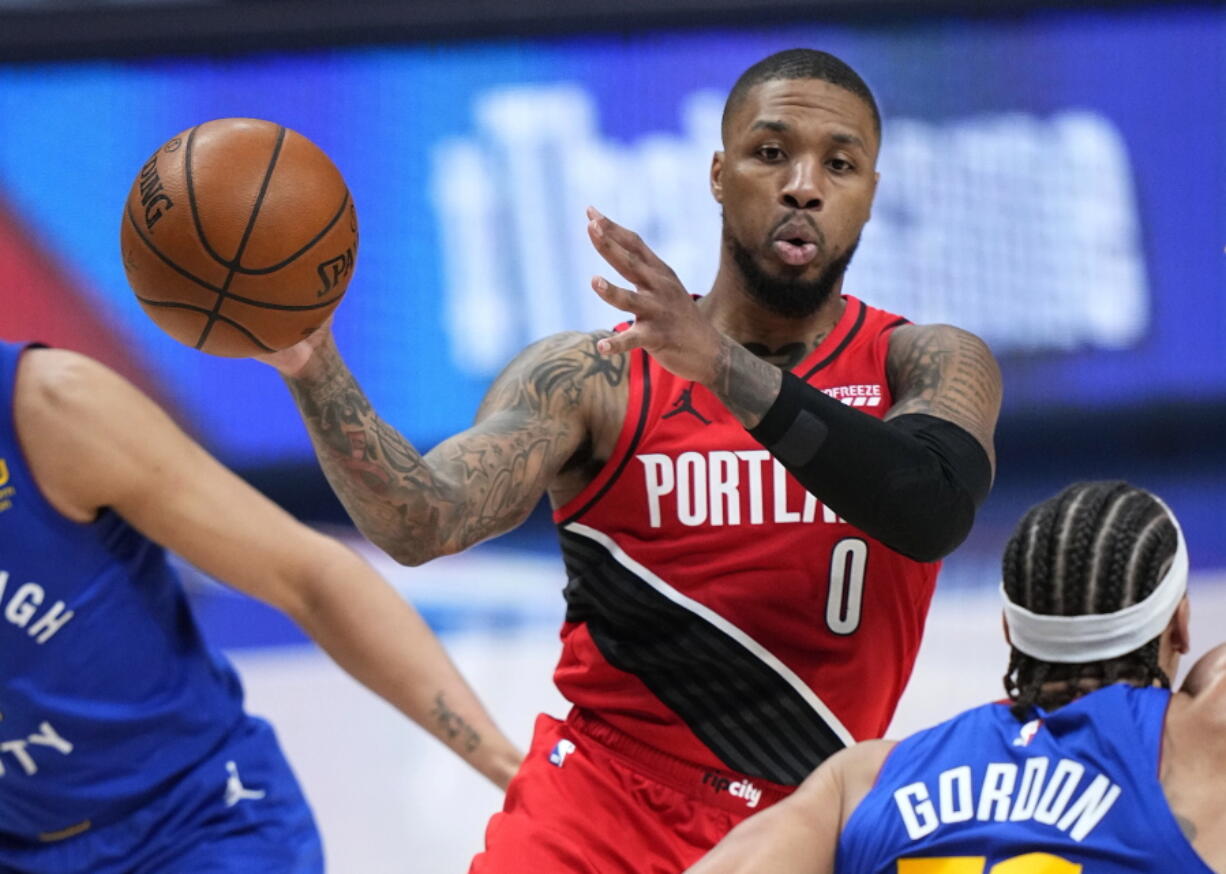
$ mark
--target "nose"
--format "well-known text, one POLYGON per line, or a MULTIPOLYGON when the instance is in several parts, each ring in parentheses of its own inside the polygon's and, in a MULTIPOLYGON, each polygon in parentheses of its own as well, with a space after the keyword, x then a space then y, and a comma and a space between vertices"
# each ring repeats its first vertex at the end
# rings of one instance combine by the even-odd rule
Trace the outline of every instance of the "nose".
POLYGON ((794 161, 789 169, 789 173, 781 193, 781 203, 793 209, 820 210, 823 205, 820 174, 820 164, 816 160, 804 158, 794 161))

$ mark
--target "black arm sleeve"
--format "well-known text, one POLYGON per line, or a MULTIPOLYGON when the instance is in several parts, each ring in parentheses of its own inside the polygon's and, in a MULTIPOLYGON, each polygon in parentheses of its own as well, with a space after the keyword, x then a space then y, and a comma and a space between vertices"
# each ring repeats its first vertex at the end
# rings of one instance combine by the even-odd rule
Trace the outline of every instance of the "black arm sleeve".
POLYGON ((837 401, 786 371, 779 395, 760 423, 748 432, 768 449, 811 493, 840 516, 903 555, 921 561, 932 561, 950 554, 969 534, 976 511, 991 490, 991 466, 985 450, 970 433, 949 421, 924 414, 907 414, 884 422, 837 401))

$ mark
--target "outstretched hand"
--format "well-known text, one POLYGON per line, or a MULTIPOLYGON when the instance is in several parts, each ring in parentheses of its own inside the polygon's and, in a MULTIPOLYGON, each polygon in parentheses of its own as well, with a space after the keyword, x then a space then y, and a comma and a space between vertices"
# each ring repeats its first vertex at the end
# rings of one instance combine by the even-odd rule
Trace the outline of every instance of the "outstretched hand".
POLYGON ((610 356, 624 353, 636 348, 644 348, 667 369, 679 377, 705 384, 713 382, 722 336, 703 315, 674 272, 633 232, 621 226, 589 207, 587 211, 589 236, 596 250, 613 269, 634 286, 633 290, 614 285, 602 277, 593 277, 592 287, 605 302, 635 317, 630 329, 599 341, 597 347, 602 354, 610 356))

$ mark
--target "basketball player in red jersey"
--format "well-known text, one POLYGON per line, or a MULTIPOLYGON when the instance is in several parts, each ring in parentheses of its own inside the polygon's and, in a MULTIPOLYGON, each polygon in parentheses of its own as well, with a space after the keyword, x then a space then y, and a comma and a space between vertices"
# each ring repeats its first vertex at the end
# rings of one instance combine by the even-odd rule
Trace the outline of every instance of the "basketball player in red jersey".
POLYGON ((617 331, 556 334, 524 350, 493 383, 471 428, 422 455, 377 415, 341 360, 328 330, 266 360, 286 375, 330 482, 363 532, 402 563, 417 564, 507 531, 524 520, 545 491, 553 505, 569 576, 557 686, 575 706, 564 722, 540 716, 532 748, 491 826, 473 872, 674 872, 692 863, 736 823, 789 793, 816 765, 843 746, 884 732, 913 665, 940 560, 964 539, 993 478, 993 435, 1001 391, 998 366, 981 340, 951 326, 916 326, 839 292, 874 197, 880 120, 871 92, 855 72, 827 53, 797 49, 772 56, 746 70, 731 91, 711 172, 712 192, 725 211, 720 267, 710 292, 696 302, 636 235, 590 210, 591 243, 634 290, 594 279, 594 291, 635 318, 617 331))

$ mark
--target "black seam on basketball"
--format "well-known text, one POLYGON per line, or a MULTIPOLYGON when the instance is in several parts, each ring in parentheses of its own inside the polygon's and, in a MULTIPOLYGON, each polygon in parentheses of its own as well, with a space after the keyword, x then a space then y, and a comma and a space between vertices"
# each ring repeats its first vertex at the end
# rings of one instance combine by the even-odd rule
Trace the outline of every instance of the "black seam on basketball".
MULTIPOLYGON (((246 228, 234 256, 234 265, 238 265, 255 225, 286 136, 286 127, 278 125, 278 132, 272 155, 268 163, 260 189, 251 211, 246 228)), ((236 271, 232 266, 220 291, 212 313, 195 345, 195 349, 202 349, 218 316, 219 311, 226 298, 229 297, 228 290, 236 271)))
MULTIPOLYGON (((197 304, 193 304, 179 301, 166 301, 147 298, 137 294, 136 299, 143 304, 160 307, 191 310, 206 315, 210 313, 212 309, 197 304)), ((220 318, 227 318, 223 316, 220 318)))
MULTIPOLYGON (((244 268, 238 263, 242 248, 232 261, 222 257, 211 245, 205 234, 199 215, 194 190, 194 179, 191 161, 196 128, 192 128, 188 136, 185 154, 185 172, 190 210, 198 237, 208 255, 222 266, 244 275, 262 275, 274 272, 288 265, 308 251, 333 228, 343 215, 350 201, 350 193, 346 190, 339 209, 320 232, 295 253, 279 263, 265 268, 244 268)), ((280 138, 274 150, 273 161, 281 145, 280 138)), ((284 138, 285 128, 281 127, 280 137, 284 138)))
POLYGON ((349 203, 349 193, 346 189, 345 195, 340 208, 333 217, 322 230, 298 251, 279 263, 265 268, 246 268, 236 263, 232 268, 238 273, 244 275, 261 275, 274 272, 288 265, 307 252, 329 232, 343 215, 345 210, 349 203))
POLYGON ((807 371, 801 378, 805 380, 809 379, 816 373, 831 364, 844 350, 858 333, 862 326, 866 316, 867 306, 861 302, 857 302, 860 308, 853 326, 830 354, 807 371))
MULTIPOLYGON (((197 312, 204 315, 208 315, 212 312, 206 308, 193 304, 171 301, 161 301, 149 299, 136 295, 138 301, 149 306, 176 309, 184 309, 197 312)), ((265 344, 247 328, 240 323, 224 315, 217 315, 216 320, 227 324, 241 332, 253 343, 266 352, 273 352, 278 351, 265 344)))
POLYGON ((212 292, 223 294, 229 299, 257 308, 282 311, 307 311, 324 308, 333 304, 343 297, 344 292, 327 299, 310 304, 297 305, 272 303, 249 298, 226 291, 188 272, 159 250, 141 230, 133 215, 129 204, 127 211, 127 217, 133 229, 146 247, 168 266, 185 278, 212 292))
POLYGON ((256 308, 283 311, 308 311, 327 307, 334 304, 343 297, 343 293, 316 303, 300 305, 280 304, 260 301, 244 297, 233 293, 227 292, 224 297, 229 300, 256 308))
POLYGON ((185 278, 199 285, 205 289, 220 294, 222 293, 222 289, 187 271, 167 256, 146 236, 133 216, 130 203, 127 210, 127 216, 130 224, 146 247, 168 266, 185 278))
POLYGON ((199 126, 192 128, 188 135, 184 157, 184 172, 187 189, 190 212, 199 239, 207 255, 224 267, 230 267, 229 263, 214 250, 206 236, 199 216, 194 188, 194 177, 192 163, 194 137, 199 126))

